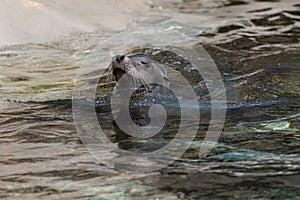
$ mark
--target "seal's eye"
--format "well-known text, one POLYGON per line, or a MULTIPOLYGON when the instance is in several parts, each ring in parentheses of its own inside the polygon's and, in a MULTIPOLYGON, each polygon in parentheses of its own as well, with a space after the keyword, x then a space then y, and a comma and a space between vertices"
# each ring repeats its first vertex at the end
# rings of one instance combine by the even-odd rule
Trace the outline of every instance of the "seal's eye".
POLYGON ((144 61, 146 62, 142 61, 141 62, 142 66, 145 70, 148 70, 152 69, 152 66, 150 62, 144 61))
POLYGON ((142 59, 141 64, 145 64, 144 65, 149 63, 150 62, 144 61, 142 59))

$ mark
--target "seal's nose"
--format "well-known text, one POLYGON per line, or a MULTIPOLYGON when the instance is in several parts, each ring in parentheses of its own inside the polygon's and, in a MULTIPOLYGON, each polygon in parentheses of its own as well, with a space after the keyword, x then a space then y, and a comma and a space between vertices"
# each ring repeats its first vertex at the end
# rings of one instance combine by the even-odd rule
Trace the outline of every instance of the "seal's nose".
POLYGON ((118 63, 120 63, 124 60, 125 56, 123 55, 117 55, 116 58, 115 58, 118 63))

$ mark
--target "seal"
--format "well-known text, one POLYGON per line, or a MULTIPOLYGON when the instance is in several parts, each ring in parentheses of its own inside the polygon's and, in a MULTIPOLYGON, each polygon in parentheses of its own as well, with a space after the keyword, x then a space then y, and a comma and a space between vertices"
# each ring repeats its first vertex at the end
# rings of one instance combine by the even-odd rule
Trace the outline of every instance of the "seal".
MULTIPOLYGON (((162 100, 166 102, 164 97, 170 97, 169 92, 169 81, 166 70, 164 65, 144 54, 136 54, 128 56, 120 55, 113 57, 110 67, 112 74, 117 82, 116 91, 124 92, 126 93, 128 88, 135 90, 130 99, 129 104, 126 102, 121 102, 125 99, 119 98, 119 108, 117 118, 122 119, 126 125, 124 119, 128 119, 128 115, 125 107, 129 106, 130 117, 133 122, 140 126, 145 126, 149 124, 151 120, 148 114, 151 106, 155 104, 159 104, 162 100), (122 81, 118 81, 122 78, 122 81)), ((119 128, 117 124, 113 120, 113 125, 116 136, 116 141, 125 141, 129 136, 119 128)))
POLYGON ((142 54, 137 54, 128 56, 122 55, 118 55, 113 58, 111 64, 113 76, 114 76, 116 81, 118 82, 124 74, 128 74, 128 81, 129 85, 123 86, 121 87, 125 87, 132 86, 137 87, 139 83, 139 85, 147 86, 147 83, 152 83, 163 86, 168 87, 169 85, 169 80, 167 76, 167 73, 163 65, 151 58, 146 55, 142 54))

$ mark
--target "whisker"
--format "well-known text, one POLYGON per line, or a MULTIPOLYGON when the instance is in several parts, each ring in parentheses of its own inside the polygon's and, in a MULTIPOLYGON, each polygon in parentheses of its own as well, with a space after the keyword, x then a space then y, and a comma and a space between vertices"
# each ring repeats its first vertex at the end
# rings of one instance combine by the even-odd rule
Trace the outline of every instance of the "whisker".
POLYGON ((136 88, 136 84, 135 80, 136 82, 135 77, 135 73, 133 69, 130 69, 127 73, 129 74, 130 78, 130 85, 134 87, 134 90, 136 88))
POLYGON ((138 85, 136 77, 134 75, 133 79, 134 83, 134 89, 136 90, 138 87, 138 85))
POLYGON ((138 72, 137 70, 133 70, 135 71, 134 77, 135 75, 135 80, 136 84, 135 82, 136 86, 136 89, 139 89, 140 83, 144 84, 142 80, 140 79, 142 78, 138 72))
POLYGON ((140 80, 146 91, 149 91, 150 89, 150 88, 149 84, 147 84, 144 78, 141 74, 141 73, 136 70, 136 75, 140 80))
POLYGON ((109 90, 110 77, 112 73, 112 66, 111 64, 108 68, 107 74, 106 77, 106 81, 107 85, 106 83, 106 88, 105 89, 108 94, 109 90))
POLYGON ((131 85, 135 91, 136 87, 135 77, 130 75, 131 81, 130 80, 131 85))

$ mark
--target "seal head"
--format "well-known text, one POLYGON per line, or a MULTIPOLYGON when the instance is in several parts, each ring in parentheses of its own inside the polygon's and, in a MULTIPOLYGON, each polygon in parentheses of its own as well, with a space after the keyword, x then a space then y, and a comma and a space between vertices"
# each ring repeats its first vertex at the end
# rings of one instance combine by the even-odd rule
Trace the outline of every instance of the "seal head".
POLYGON ((129 74, 128 82, 132 85, 137 85, 137 83, 144 85, 147 85, 147 83, 152 83, 160 85, 167 87, 169 86, 169 82, 166 71, 162 64, 159 63, 153 59, 143 54, 137 54, 133 55, 127 56, 122 55, 118 55, 113 58, 111 66, 112 66, 112 72, 117 82, 124 74, 129 74))

